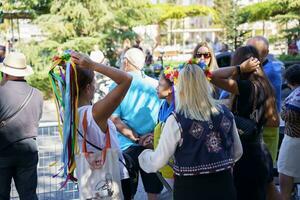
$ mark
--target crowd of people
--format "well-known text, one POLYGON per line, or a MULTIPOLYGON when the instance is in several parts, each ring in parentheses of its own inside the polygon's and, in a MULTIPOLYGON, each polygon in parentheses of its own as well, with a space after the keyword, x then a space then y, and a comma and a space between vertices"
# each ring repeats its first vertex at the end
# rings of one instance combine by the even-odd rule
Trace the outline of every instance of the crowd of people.
POLYGON ((288 54, 291 55, 295 55, 293 56, 300 54, 300 34, 299 36, 295 35, 291 38, 291 39, 288 45, 288 54))
MULTIPOLYGON (((300 177, 300 165, 297 156, 300 151, 300 65, 294 65, 285 70, 284 77, 292 91, 285 101, 281 103, 281 67, 267 58, 269 51, 269 44, 267 39, 261 36, 248 39, 245 46, 236 49, 231 60, 231 66, 219 68, 216 61, 214 49, 206 42, 199 43, 195 48, 191 59, 179 66, 166 66, 157 80, 146 75, 143 71, 147 59, 138 41, 132 48, 129 41, 125 41, 118 65, 120 69, 108 66, 103 63, 104 57, 96 45, 91 57, 77 52, 71 52, 71 59, 76 64, 79 89, 79 99, 78 103, 79 121, 78 133, 86 132, 86 138, 78 137, 80 152, 83 141, 88 140, 87 148, 88 152, 98 151, 95 147, 105 148, 108 139, 106 132, 110 133, 111 148, 118 151, 122 192, 125 200, 132 200, 137 192, 138 180, 142 181, 148 200, 165 199, 188 200, 290 200, 293 188, 294 179, 300 177), (108 94, 104 98, 92 103, 96 91, 95 84, 95 73, 99 73, 112 79, 114 83, 110 86, 108 94), (285 134, 278 157, 278 168, 280 183, 280 191, 275 187, 273 169, 277 161, 280 115, 285 124, 285 134)), ((40 92, 27 84, 24 77, 33 73, 31 67, 26 65, 25 55, 19 53, 10 53, 0 65, 3 78, 0 89, 0 199, 9 199, 11 179, 15 181, 16 187, 21 199, 37 199, 35 190, 37 185, 36 168, 38 159, 36 141, 38 124, 42 110, 42 97, 40 92)))

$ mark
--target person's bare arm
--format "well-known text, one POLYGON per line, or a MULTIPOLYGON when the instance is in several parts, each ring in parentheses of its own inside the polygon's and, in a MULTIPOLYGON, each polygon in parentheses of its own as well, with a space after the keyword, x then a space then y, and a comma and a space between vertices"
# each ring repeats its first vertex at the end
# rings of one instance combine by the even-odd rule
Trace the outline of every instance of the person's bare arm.
MULTIPOLYGON (((236 80, 232 79, 231 77, 234 73, 238 73, 237 71, 237 67, 235 66, 231 66, 233 67, 227 67, 218 69, 214 71, 212 71, 211 82, 213 84, 222 89, 234 94, 239 94, 238 88, 236 80)), ((247 73, 255 71, 259 66, 260 62, 257 59, 253 58, 249 58, 249 59, 243 62, 240 66, 241 73, 247 73)))
POLYGON ((102 129, 106 129, 107 125, 107 120, 118 106, 126 94, 130 86, 132 78, 129 74, 118 69, 94 62, 87 56, 76 52, 72 52, 72 58, 73 62, 81 67, 96 71, 112 79, 117 85, 117 86, 102 99, 97 102, 93 105, 93 109, 92 111, 94 119, 102 129))
MULTIPOLYGON (((220 88, 233 94, 238 94, 238 89, 237 84, 235 80, 230 78, 223 78, 218 76, 218 74, 222 74, 222 72, 218 70, 212 72, 211 83, 220 88)), ((234 68, 237 68, 235 67, 225 67, 228 68, 228 71, 225 72, 228 73, 226 72, 232 71, 231 75, 234 71, 234 68)))
POLYGON ((126 137, 135 142, 139 139, 138 135, 129 127, 117 116, 113 116, 115 115, 111 116, 111 119, 115 125, 118 131, 126 137))

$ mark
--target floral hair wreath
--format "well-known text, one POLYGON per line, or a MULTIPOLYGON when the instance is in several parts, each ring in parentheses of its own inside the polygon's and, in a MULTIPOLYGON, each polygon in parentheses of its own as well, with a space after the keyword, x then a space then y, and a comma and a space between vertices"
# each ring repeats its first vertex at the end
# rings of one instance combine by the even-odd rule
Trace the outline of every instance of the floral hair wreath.
POLYGON ((164 74, 166 78, 174 84, 176 84, 178 80, 179 72, 178 68, 173 67, 171 66, 167 66, 164 70, 164 74))
POLYGON ((179 68, 182 69, 188 64, 192 65, 194 64, 198 66, 203 70, 205 75, 209 81, 211 80, 212 76, 212 74, 209 67, 206 63, 201 61, 199 62, 198 63, 196 59, 190 59, 189 61, 180 65, 179 68))

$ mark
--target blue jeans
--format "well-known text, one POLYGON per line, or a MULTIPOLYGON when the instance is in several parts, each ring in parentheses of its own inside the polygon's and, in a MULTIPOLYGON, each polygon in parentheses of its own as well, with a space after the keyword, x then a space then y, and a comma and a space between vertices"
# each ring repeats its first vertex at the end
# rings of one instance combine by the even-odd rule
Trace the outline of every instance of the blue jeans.
MULTIPOLYGON (((37 171, 38 155, 37 148, 33 147, 32 146, 36 145, 35 140, 34 143, 31 141, 30 142, 32 147, 28 147, 28 141, 26 143, 18 142, 5 150, 8 153, 1 152, 0 157, 0 200, 10 200, 11 182, 13 178, 15 183, 15 184, 20 200, 37 200, 36 187, 37 189, 37 171)), ((34 139, 25 139, 27 140, 32 140, 34 139)))

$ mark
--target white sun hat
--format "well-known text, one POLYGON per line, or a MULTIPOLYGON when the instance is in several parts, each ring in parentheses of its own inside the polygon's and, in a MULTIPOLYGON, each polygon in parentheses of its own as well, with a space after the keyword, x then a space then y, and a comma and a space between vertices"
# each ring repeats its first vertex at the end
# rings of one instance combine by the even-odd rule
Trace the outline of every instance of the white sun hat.
POLYGON ((103 62, 105 59, 105 57, 102 51, 100 50, 95 50, 97 51, 92 51, 90 54, 91 61, 92 60, 95 62, 99 63, 103 63, 103 62))
POLYGON ((23 77, 28 76, 34 73, 32 67, 28 65, 26 65, 26 58, 24 54, 17 52, 12 52, 8 54, 3 61, 3 63, 0 63, 0 71, 6 74, 17 77, 23 77))

